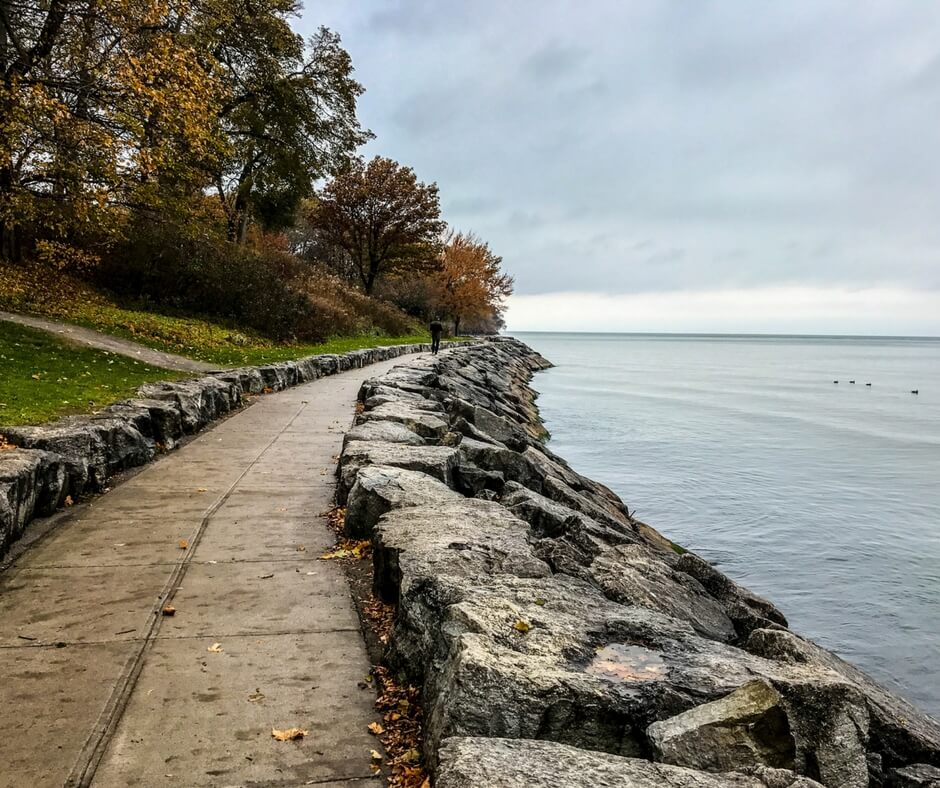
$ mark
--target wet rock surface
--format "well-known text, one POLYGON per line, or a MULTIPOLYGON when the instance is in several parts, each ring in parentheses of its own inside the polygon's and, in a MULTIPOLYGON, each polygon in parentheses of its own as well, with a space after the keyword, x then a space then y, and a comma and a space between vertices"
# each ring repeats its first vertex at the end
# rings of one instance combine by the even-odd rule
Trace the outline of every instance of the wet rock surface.
POLYGON ((376 594, 398 606, 386 660, 423 686, 425 750, 439 785, 643 785, 840 786, 920 785, 940 763, 940 731, 936 723, 827 651, 789 632, 786 617, 770 602, 741 587, 699 557, 683 551, 646 524, 633 519, 626 505, 609 489, 577 473, 547 448, 529 380, 549 362, 516 340, 498 339, 410 362, 362 385, 359 429, 369 433, 347 441, 341 460, 343 483, 349 490, 346 530, 373 540, 376 594), (416 436, 423 442, 378 438, 386 431, 399 437, 416 436))
MULTIPOLYGON (((150 462, 159 451, 171 450, 184 435, 195 433, 245 403, 245 396, 270 392, 407 354, 431 350, 427 344, 370 348, 338 355, 322 355, 260 367, 219 370, 197 379, 146 384, 138 389, 138 397, 109 405, 94 415, 69 417, 47 425, 0 428, 0 436, 18 448, 0 453, 0 557, 34 517, 49 515, 69 497, 73 498, 104 490, 111 475, 150 462)), ((368 440, 407 443, 400 430, 415 434, 415 444, 423 443, 422 433, 440 439, 447 425, 427 410, 412 409, 421 416, 409 431, 407 414, 411 411, 390 402, 402 422, 397 430, 383 421, 369 427, 368 440)), ((409 373, 416 387, 431 381, 427 374, 409 373)))

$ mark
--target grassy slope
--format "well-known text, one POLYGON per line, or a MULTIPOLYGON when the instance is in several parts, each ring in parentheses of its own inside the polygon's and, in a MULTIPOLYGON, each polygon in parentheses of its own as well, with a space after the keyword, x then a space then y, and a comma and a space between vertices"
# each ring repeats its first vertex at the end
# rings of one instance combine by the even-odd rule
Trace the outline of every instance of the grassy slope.
POLYGON ((41 423, 66 414, 94 410, 112 402, 133 395, 137 387, 146 382, 182 377, 179 373, 153 367, 125 357, 67 344, 46 333, 0 321, 0 425, 11 425, 41 423))
POLYGON ((48 271, 0 265, 0 309, 30 313, 77 324, 133 340, 153 348, 224 366, 252 365, 295 358, 320 353, 341 352, 383 344, 403 344, 428 340, 426 335, 402 337, 363 336, 335 338, 321 344, 277 344, 255 333, 238 330, 220 323, 188 316, 174 316, 119 304, 105 295, 70 277, 56 275, 53 282, 48 271))

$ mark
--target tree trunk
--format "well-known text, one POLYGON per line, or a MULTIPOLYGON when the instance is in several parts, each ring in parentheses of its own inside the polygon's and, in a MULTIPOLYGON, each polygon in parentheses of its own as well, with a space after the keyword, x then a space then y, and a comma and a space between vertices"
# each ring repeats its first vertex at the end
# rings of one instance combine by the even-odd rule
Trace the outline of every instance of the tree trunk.
MULTIPOLYGON (((14 253, 14 228, 5 218, 8 202, 12 195, 12 187, 13 175, 11 163, 5 159, 0 164, 0 259, 7 260, 13 259, 14 253)), ((6 27, 0 22, 0 73, 6 82, 7 71, 9 64, 8 41, 6 27)), ((9 17, 10 5, 9 0, 0 0, 0 14, 5 19, 9 17)), ((8 116, 9 108, 3 105, 0 109, 0 116, 8 116)), ((0 149, 6 149, 10 147, 7 140, 3 140, 0 144, 0 149)))
POLYGON ((369 271, 364 283, 365 294, 372 296, 379 269, 380 261, 374 257, 370 255, 369 266, 369 271))
POLYGON ((240 187, 235 198, 231 213, 228 217, 228 239, 239 244, 244 244, 247 232, 248 218, 248 206, 246 196, 240 187))
POLYGON ((461 319, 460 315, 455 315, 454 320, 454 337, 459 337, 459 330, 461 319))
POLYGON ((250 220, 249 209, 249 199, 253 184, 253 147, 251 147, 238 179, 233 206, 228 216, 228 239, 239 244, 244 244, 246 240, 248 224, 250 220))

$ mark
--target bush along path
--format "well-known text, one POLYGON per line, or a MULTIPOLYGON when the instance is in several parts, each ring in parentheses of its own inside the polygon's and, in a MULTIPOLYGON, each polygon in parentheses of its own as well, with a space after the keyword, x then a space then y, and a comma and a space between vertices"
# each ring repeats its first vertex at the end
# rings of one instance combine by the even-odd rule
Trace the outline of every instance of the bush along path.
POLYGON ((159 452, 170 450, 185 436, 198 432, 210 423, 245 404, 253 396, 268 393, 411 353, 429 350, 430 345, 416 344, 370 348, 339 354, 327 354, 262 366, 221 370, 202 378, 142 384, 135 397, 112 404, 92 415, 67 417, 47 425, 0 427, 0 439, 5 450, 0 452, 0 555, 17 539, 35 516, 45 516, 87 494, 103 491, 112 475, 152 461, 159 452))
MULTIPOLYGON (((334 498, 336 458, 353 417, 364 361, 375 361, 378 374, 400 363, 395 353, 380 350, 351 357, 311 360, 304 368, 324 371, 320 378, 260 399, 98 498, 72 508, 58 525, 0 574, 0 703, 7 712, 0 723, 0 786, 324 786, 358 788, 377 785, 373 777, 385 754, 369 727, 378 722, 362 633, 339 561, 330 560, 335 539, 324 517, 334 498)), ((206 421, 228 392, 287 385, 299 373, 295 367, 234 372, 229 380, 209 379, 165 386, 157 414, 174 413, 192 427, 206 421)), ((126 432, 98 445, 103 471, 126 432)), ((151 416, 151 440, 170 440, 177 432, 151 416)), ((70 453, 69 482, 87 477, 70 453)), ((127 417, 147 408, 132 404, 121 420, 129 430, 127 417)), ((8 455, 30 455, 34 450, 16 449, 8 455)), ((98 428, 85 422, 81 435, 98 428)))
POLYGON ((529 379, 548 363, 520 342, 506 340, 455 349, 442 358, 422 357, 365 382, 361 392, 363 411, 344 440, 337 494, 345 509, 344 529, 351 540, 371 539, 376 602, 396 607, 385 660, 389 671, 421 688, 423 712, 423 766, 434 774, 437 788, 549 786, 628 788, 811 788, 915 787, 940 785, 940 725, 833 654, 791 631, 782 612, 632 517, 623 502, 606 487, 580 475, 546 447, 529 379))

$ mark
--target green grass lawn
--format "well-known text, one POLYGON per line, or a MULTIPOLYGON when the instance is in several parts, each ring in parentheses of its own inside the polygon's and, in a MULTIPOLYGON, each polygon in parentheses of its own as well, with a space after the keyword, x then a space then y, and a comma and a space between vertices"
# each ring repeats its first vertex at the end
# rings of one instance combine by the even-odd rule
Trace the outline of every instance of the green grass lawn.
POLYGON ((183 374, 153 367, 126 357, 67 344, 48 334, 0 321, 0 426, 42 423, 67 414, 93 411, 117 400, 133 396, 137 387, 146 382, 184 377, 183 374))
POLYGON ((111 335, 130 339, 152 348, 223 366, 255 365, 298 358, 319 353, 336 353, 379 345, 404 344, 429 341, 428 334, 400 337, 389 337, 369 335, 337 338, 318 344, 278 344, 256 333, 197 317, 162 313, 115 302, 110 297, 67 275, 60 275, 52 282, 49 273, 41 269, 0 265, 0 309, 38 315, 95 329, 111 335))

